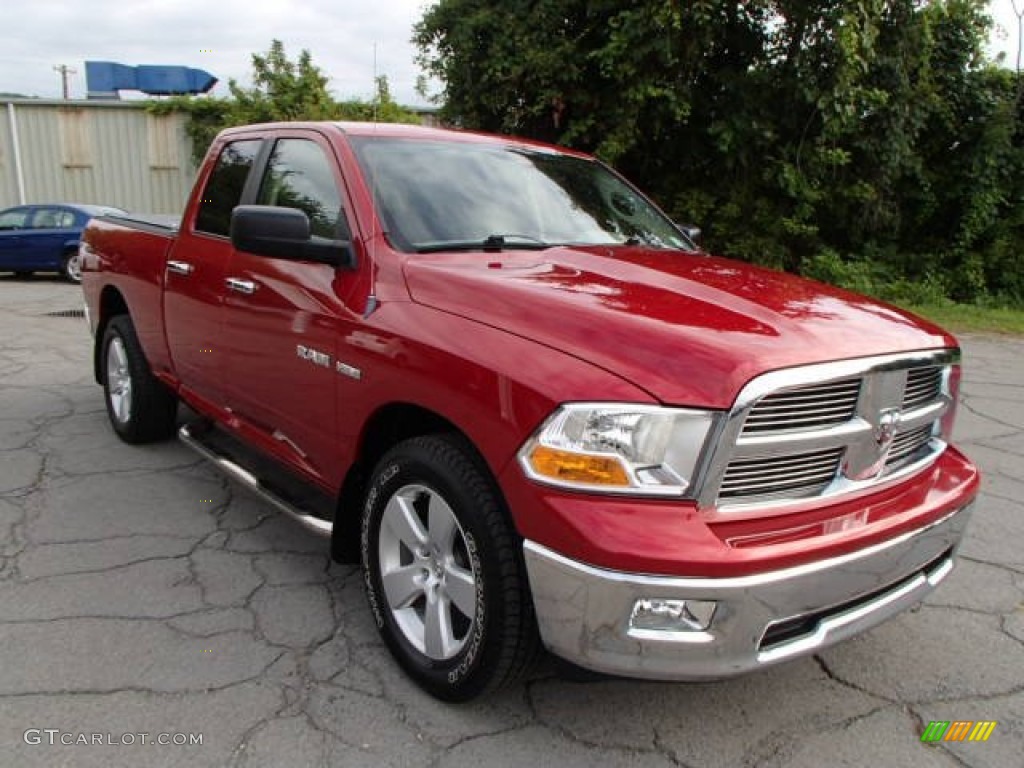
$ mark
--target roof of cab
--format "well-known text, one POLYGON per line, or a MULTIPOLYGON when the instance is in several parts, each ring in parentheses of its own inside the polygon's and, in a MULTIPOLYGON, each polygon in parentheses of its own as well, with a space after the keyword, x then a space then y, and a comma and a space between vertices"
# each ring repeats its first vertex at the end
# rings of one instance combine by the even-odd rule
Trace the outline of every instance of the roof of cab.
POLYGON ((270 123, 229 128, 223 133, 230 134, 251 132, 258 129, 277 130, 292 128, 319 129, 334 128, 351 137, 369 137, 413 140, 458 142, 518 147, 562 153, 583 157, 591 157, 585 153, 552 144, 517 137, 456 129, 448 129, 409 124, 374 122, 358 122, 341 121, 337 122, 308 122, 270 123))
POLYGON ((407 124, 363 122, 338 122, 334 124, 346 134, 351 136, 443 141, 451 141, 502 146, 513 146, 557 152, 585 157, 590 155, 569 148, 543 142, 512 136, 456 129, 449 129, 407 124))

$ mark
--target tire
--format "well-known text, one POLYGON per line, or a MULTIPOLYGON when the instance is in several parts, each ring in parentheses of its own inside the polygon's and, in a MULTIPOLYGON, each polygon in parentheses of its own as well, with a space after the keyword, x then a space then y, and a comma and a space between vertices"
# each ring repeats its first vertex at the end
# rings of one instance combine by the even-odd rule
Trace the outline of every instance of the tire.
POLYGON ((152 375, 136 335, 131 319, 126 315, 117 315, 107 325, 101 341, 101 371, 108 417, 114 430, 123 441, 132 444, 140 444, 169 438, 175 433, 177 401, 172 393, 152 375))
POLYGON ((69 282, 77 284, 81 283, 81 268, 78 250, 66 252, 63 258, 60 271, 62 277, 69 282))
POLYGON ((405 672, 428 693, 445 701, 465 701, 515 680, 524 672, 538 648, 537 630, 520 551, 521 543, 510 522, 494 481, 461 438, 438 435, 414 438, 398 444, 381 459, 371 477, 362 515, 360 543, 363 574, 372 616, 386 645, 405 672))

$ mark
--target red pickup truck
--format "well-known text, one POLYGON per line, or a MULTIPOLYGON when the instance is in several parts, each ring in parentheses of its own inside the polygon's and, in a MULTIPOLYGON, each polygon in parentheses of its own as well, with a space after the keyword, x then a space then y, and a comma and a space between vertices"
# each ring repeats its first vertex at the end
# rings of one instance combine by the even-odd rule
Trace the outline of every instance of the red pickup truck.
POLYGON ((949 443, 960 377, 958 344, 942 330, 886 305, 791 276, 707 255, 639 191, 603 164, 581 153, 512 138, 405 126, 297 122, 229 129, 214 141, 180 223, 105 216, 88 225, 82 249, 83 287, 95 345, 95 377, 103 387, 112 428, 130 444, 174 435, 274 505, 330 538, 334 557, 360 559, 371 613, 387 646, 408 674, 436 697, 463 701, 515 678, 541 645, 578 666, 621 676, 682 680, 724 677, 821 649, 915 604, 949 573, 980 481, 975 467, 949 443))

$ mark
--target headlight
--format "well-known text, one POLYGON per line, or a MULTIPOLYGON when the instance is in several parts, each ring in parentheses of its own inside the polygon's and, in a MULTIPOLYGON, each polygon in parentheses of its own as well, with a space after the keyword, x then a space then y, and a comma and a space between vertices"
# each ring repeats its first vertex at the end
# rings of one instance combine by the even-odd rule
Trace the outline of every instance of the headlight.
POLYGON ((519 452, 519 460, 528 476, 538 481, 562 487, 605 492, 680 496, 693 494, 693 484, 715 416, 712 412, 642 405, 586 403, 563 405, 549 418, 519 452))

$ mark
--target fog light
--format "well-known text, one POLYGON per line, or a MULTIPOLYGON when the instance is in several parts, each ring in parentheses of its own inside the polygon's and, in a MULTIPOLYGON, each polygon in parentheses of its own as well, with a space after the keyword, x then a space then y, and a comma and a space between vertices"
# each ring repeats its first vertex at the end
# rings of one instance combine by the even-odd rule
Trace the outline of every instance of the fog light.
POLYGON ((715 601, 644 598, 636 601, 630 619, 630 630, 674 632, 698 632, 706 630, 710 625, 716 609, 715 601))

